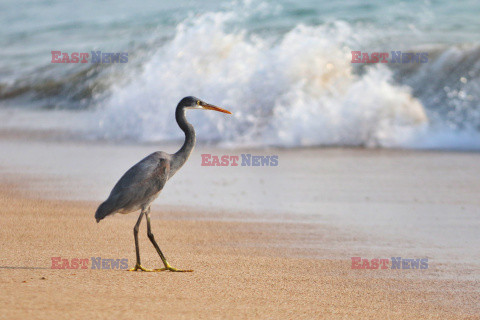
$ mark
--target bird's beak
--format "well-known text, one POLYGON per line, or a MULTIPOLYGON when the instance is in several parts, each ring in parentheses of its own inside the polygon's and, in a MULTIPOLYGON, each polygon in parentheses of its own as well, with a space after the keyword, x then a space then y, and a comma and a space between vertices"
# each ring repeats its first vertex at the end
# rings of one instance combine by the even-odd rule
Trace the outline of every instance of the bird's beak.
POLYGON ((201 106, 204 108, 204 109, 217 111, 229 114, 233 114, 231 112, 225 109, 220 108, 216 106, 209 104, 205 104, 201 106))

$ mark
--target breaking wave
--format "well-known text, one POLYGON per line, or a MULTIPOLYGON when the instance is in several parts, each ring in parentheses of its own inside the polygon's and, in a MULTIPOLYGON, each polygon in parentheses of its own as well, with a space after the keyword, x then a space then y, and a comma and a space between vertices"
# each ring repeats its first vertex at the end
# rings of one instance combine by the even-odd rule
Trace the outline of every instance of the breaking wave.
POLYGON ((50 94, 50 104, 72 106, 94 110, 88 130, 96 137, 112 140, 130 140, 143 142, 180 140, 184 137, 174 120, 174 107, 183 96, 193 95, 232 111, 232 116, 206 111, 189 110, 188 117, 195 127, 199 141, 214 142, 224 146, 345 146, 480 149, 480 44, 423 46, 420 50, 429 52, 429 63, 404 65, 376 64, 359 66, 351 63, 351 51, 360 48, 376 48, 373 31, 368 29, 361 33, 350 23, 339 21, 326 22, 317 26, 298 25, 284 32, 253 32, 242 27, 242 22, 250 18, 247 13, 223 11, 207 13, 189 18, 178 24, 172 37, 158 43, 140 55, 142 63, 133 63, 121 68, 94 68, 78 70, 50 84, 53 88, 26 83, 0 87, 0 99, 9 99, 28 94, 50 94), (76 99, 82 103, 72 103, 76 99))

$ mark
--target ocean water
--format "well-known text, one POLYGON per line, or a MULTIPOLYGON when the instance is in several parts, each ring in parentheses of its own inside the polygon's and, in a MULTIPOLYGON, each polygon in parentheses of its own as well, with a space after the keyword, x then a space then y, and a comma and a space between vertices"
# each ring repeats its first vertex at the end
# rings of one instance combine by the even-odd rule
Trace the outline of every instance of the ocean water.
POLYGON ((0 4, 0 127, 31 130, 69 130, 76 138, 139 142, 179 141, 184 137, 174 121, 174 107, 183 96, 193 95, 232 111, 234 116, 205 111, 190 111, 187 116, 196 127, 198 141, 227 147, 262 146, 298 147, 307 146, 356 146, 396 148, 480 149, 480 1, 406 1, 394 2, 353 0, 347 3, 326 1, 179 1, 164 3, 157 1, 132 2, 104 1, 23 1, 3 0, 0 4), (51 63, 53 50, 69 52, 128 52, 128 63, 102 64, 83 63, 63 64, 51 63), (351 51, 374 52, 428 52, 427 63, 395 64, 391 63, 353 64, 351 51))

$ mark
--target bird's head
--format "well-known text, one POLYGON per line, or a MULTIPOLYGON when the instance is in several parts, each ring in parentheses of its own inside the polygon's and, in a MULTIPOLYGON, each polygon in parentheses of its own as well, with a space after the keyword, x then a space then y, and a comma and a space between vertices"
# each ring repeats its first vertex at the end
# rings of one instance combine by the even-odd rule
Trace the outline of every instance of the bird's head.
POLYGON ((221 112, 229 114, 231 114, 231 112, 227 110, 207 103, 197 98, 192 96, 189 96, 184 98, 180 101, 179 106, 181 106, 186 109, 195 109, 212 110, 221 112))

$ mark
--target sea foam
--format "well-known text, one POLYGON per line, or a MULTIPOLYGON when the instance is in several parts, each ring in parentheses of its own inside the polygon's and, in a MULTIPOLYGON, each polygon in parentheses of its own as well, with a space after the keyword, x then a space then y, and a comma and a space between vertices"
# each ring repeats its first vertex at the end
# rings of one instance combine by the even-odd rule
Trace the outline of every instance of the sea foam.
POLYGON ((190 111, 188 117, 195 126, 199 141, 217 141, 226 146, 262 146, 269 145, 290 147, 324 145, 406 147, 428 129, 429 121, 421 102, 413 96, 409 86, 394 84, 392 70, 382 65, 376 65, 361 73, 355 72, 351 63, 351 46, 358 42, 358 36, 348 23, 338 21, 318 26, 299 25, 280 37, 258 36, 240 28, 229 28, 229 23, 238 18, 234 12, 217 12, 197 16, 178 25, 174 37, 155 50, 140 71, 133 69, 128 76, 132 80, 126 85, 113 87, 110 95, 98 112, 100 134, 107 139, 128 139, 142 141, 176 140, 183 137, 174 120, 174 107, 182 96, 193 95, 233 111, 232 117, 210 112, 190 111))

